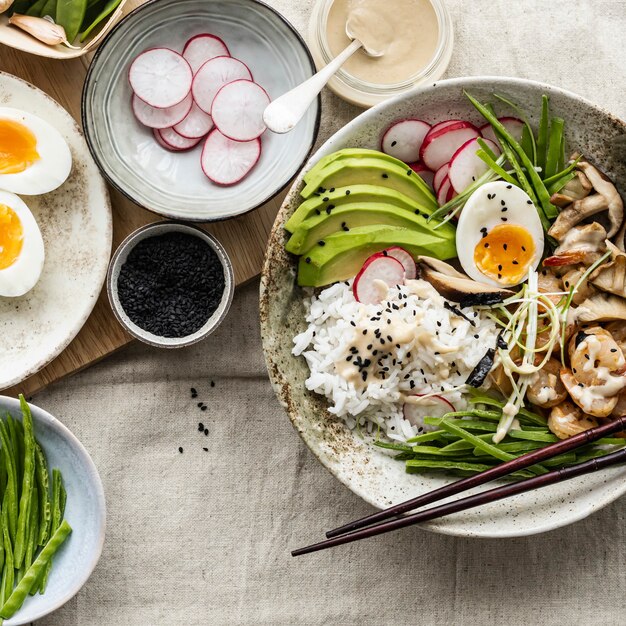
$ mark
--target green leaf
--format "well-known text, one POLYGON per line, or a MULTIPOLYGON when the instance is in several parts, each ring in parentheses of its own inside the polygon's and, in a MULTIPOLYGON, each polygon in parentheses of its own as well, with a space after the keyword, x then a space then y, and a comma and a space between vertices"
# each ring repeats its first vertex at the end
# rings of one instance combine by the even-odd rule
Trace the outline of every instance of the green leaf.
POLYGON ((58 0, 57 5, 55 22, 65 29, 67 39, 71 44, 76 38, 82 25, 87 9, 87 0, 58 0))
POLYGON ((95 28, 104 20, 115 11, 120 4, 122 0, 109 0, 104 6, 102 10, 86 29, 85 28, 81 34, 80 41, 83 43, 93 30, 95 28))

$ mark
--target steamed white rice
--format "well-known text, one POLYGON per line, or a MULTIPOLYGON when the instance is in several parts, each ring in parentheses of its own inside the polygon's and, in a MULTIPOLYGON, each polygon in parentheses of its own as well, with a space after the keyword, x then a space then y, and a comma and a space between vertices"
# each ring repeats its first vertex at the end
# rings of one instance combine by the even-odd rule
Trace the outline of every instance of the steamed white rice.
POLYGON ((488 349, 494 347, 498 332, 495 323, 482 312, 467 308, 462 311, 475 325, 444 307, 444 299, 428 282, 417 280, 388 290, 385 301, 377 305, 364 305, 354 299, 351 281, 337 283, 316 294, 310 293, 305 299, 307 329, 294 338, 293 354, 304 356, 311 372, 306 381, 306 388, 328 398, 330 412, 343 419, 350 428, 373 434, 381 432, 393 440, 402 441, 421 432, 421 424, 410 424, 402 415, 405 394, 439 393, 460 410, 467 406, 463 392, 456 387, 461 386, 488 349), (392 347, 393 355, 384 362, 388 369, 384 378, 373 376, 364 384, 348 380, 339 374, 338 366, 346 357, 359 329, 380 315, 384 322, 418 324, 422 340, 392 347))

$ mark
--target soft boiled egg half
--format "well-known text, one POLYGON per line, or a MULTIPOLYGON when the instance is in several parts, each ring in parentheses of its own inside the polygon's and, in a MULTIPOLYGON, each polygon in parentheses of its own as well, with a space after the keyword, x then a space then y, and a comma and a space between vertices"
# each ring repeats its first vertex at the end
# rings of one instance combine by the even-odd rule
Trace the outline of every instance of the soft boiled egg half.
POLYGON ((70 174, 72 163, 71 153, 66 141, 59 132, 47 122, 32 114, 12 108, 0 107, 0 189, 24 195, 36 195, 50 192, 63 184, 70 174))
POLYGON ((459 261, 468 276, 479 282, 502 287, 517 285, 526 279, 530 270, 536 269, 543 253, 544 241, 543 229, 536 207, 528 195, 522 189, 503 180, 484 184, 471 195, 463 208, 457 225, 456 244, 459 261))
POLYGON ((23 295, 32 289, 38 281, 42 271, 44 262, 44 243, 37 223, 31 212, 24 202, 17 196, 8 192, 0 191, 0 297, 17 297, 23 295))

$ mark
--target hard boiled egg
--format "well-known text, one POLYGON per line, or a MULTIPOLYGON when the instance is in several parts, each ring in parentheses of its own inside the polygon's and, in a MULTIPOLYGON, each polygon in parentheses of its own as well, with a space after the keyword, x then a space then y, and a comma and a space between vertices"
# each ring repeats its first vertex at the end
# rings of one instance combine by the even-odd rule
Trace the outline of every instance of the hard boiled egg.
POLYGON ((0 191, 0 297, 17 297, 26 293, 35 286, 41 274, 44 262, 44 243, 38 226, 31 212, 24 202, 17 196, 8 192, 0 191))
POLYGON ((59 132, 47 122, 32 114, 12 108, 0 107, 0 189, 25 195, 36 195, 50 192, 64 183, 71 171, 72 161, 70 150, 65 140, 59 132))
POLYGON ((458 258, 465 272, 474 280, 496 286, 514 286, 525 280, 530 270, 538 266, 543 252, 544 240, 543 228, 536 208, 529 196, 522 189, 503 180, 484 184, 471 195, 463 208, 457 225, 456 242, 458 258))

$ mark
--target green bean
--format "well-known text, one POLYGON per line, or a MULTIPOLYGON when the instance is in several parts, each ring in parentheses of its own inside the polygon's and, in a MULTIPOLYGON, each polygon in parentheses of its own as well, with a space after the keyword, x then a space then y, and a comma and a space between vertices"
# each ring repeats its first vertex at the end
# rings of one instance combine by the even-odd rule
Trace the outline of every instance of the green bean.
POLYGON ((21 438, 15 421, 9 413, 7 419, 7 424, 9 436, 13 453, 14 463, 16 470, 16 477, 18 488, 18 498, 22 484, 23 468, 23 430, 21 438))
POLYGON ((439 448, 431 446, 415 446, 411 449, 413 453, 425 456, 454 456, 458 453, 454 452, 444 452, 442 448, 439 448))
POLYGON ((40 445, 36 443, 35 450, 35 460, 36 480, 38 489, 39 501, 39 530, 37 544, 42 547, 46 542, 50 534, 51 514, 51 506, 49 494, 49 474, 48 467, 45 455, 40 445))
MULTIPOLYGON (((4 456, 7 453, 3 446, 0 446, 0 493, 4 493, 6 489, 7 483, 7 470, 5 461, 4 456)), ((2 418, 0 415, 0 421, 2 418)), ((2 543, 0 540, 0 544, 2 543)))
POLYGON ((14 567, 13 552, 9 530, 9 526, 8 522, 9 518, 6 509, 2 510, 2 536, 4 544, 5 556, 5 562, 2 577, 0 593, 0 598, 3 602, 11 596, 14 584, 14 567))
POLYGON ((416 436, 409 439, 405 442, 409 444, 414 443, 422 443, 430 441, 436 441, 442 439, 442 435, 447 435, 446 431, 440 430, 428 432, 416 436))
POLYGON ((10 537, 14 540, 17 529, 18 508, 17 507, 17 482, 15 466, 15 462, 6 426, 3 420, 0 420, 0 440, 5 451, 4 458, 5 465, 7 472, 7 486, 3 496, 2 511, 7 517, 7 521, 10 537))
MULTIPOLYGON (((474 448, 474 444, 471 443, 462 439, 459 439, 441 449, 447 451, 460 451, 471 450, 474 448)), ((490 433, 475 436, 486 441, 488 441, 494 436, 490 433)))
POLYGON ((64 520, 38 556, 35 561, 29 568, 24 576, 5 602, 0 610, 0 616, 7 619, 13 616, 21 607, 31 588, 36 582, 43 571, 50 565, 55 554, 72 531, 71 527, 67 521, 64 520))
POLYGON ((472 409, 470 410, 449 412, 443 416, 443 418, 429 417, 425 418, 425 423, 434 425, 438 425, 439 421, 444 418, 468 417, 474 417, 488 420, 499 421, 500 417, 500 413, 493 411, 486 411, 479 409, 472 409))
MULTIPOLYGON (((523 121, 524 125, 520 144, 529 158, 532 160, 533 165, 537 165, 537 150, 533 133, 526 112, 517 104, 503 96, 494 93, 494 98, 495 97, 509 106, 518 114, 523 121)), ((493 113, 493 108, 488 109, 493 113)))
POLYGON ((510 429, 508 434, 511 438, 518 439, 548 443, 553 443, 559 441, 558 437, 550 433, 542 432, 525 431, 514 429, 510 429))
MULTIPOLYGON (((483 149, 476 151, 476 155, 493 171, 502 179, 511 184, 517 185, 517 181, 501 166, 483 149)), ((479 143, 483 141, 480 137, 478 140, 479 143)))
MULTIPOLYGON (((497 407, 501 409, 503 408, 505 403, 489 396, 481 395, 481 392, 477 390, 473 391, 470 390, 470 402, 473 404, 483 404, 497 407)), ((519 412, 518 417, 519 421, 526 421, 536 425, 546 427, 547 419, 522 407, 519 412)))
POLYGON ((547 95, 542 95, 542 107, 537 140, 537 164, 542 170, 542 178, 546 179, 545 172, 546 152, 548 136, 549 116, 549 99, 547 95))
POLYGON ((120 4, 122 0, 109 0, 104 6, 102 10, 95 18, 87 28, 85 28, 81 34, 80 41, 84 42, 92 31, 104 20, 116 10, 120 4))
POLYGON ((471 462, 440 460, 427 460, 415 459, 413 460, 406 460, 406 466, 408 472, 413 468, 417 469, 426 468, 450 470, 454 469, 475 472, 480 472, 490 468, 492 466, 471 462))
MULTIPOLYGON (((510 453, 523 452, 533 450, 544 447, 539 442, 523 441, 516 442, 510 442, 497 444, 498 449, 510 453)), ((484 452, 478 448, 474 448, 473 456, 480 456, 484 454, 484 452)))
POLYGON ((555 179, 554 183, 547 187, 550 194, 557 193, 570 181, 576 177, 575 173, 571 172, 567 172, 569 173, 564 174, 560 177, 555 179))
POLYGON ((558 161, 560 156, 563 137, 564 120, 555 116, 551 121, 548 147, 546 159, 545 172, 545 177, 549 178, 555 175, 558 170, 558 161))
POLYGON ((374 445, 381 448, 395 450, 405 452, 412 452, 412 447, 405 445, 397 443, 391 443, 380 441, 375 441, 374 445))
POLYGON ((568 453, 564 453, 543 461, 542 463, 547 467, 564 466, 568 464, 572 464, 576 462, 576 455, 573 451, 568 453))
POLYGON ((14 551, 15 566, 19 569, 21 566, 24 558, 29 529, 28 525, 30 517, 30 508, 33 492, 35 465, 35 442, 32 417, 29 406, 22 395, 20 395, 20 402, 23 416, 24 444, 23 478, 19 509, 18 523, 14 551))
POLYGON ((81 28, 87 9, 87 0, 58 0, 56 10, 56 23, 62 25, 65 30, 66 36, 69 42, 73 43, 81 28))
MULTIPOLYGON (((52 512, 51 529, 50 531, 52 535, 57 531, 61 523, 62 517, 62 479, 60 471, 55 467, 52 472, 52 512)), ((48 564, 43 571, 39 588, 41 593, 43 594, 47 585, 47 582, 51 567, 51 564, 48 564)))
POLYGON ((33 489, 30 516, 29 531, 24 560, 22 566, 26 570, 29 568, 33 561, 38 543, 39 530, 38 526, 39 522, 39 499, 37 486, 35 485, 33 489))
POLYGON ((31 16, 38 17, 42 17, 42 12, 48 0, 38 0, 30 6, 26 12, 26 15, 31 16))

